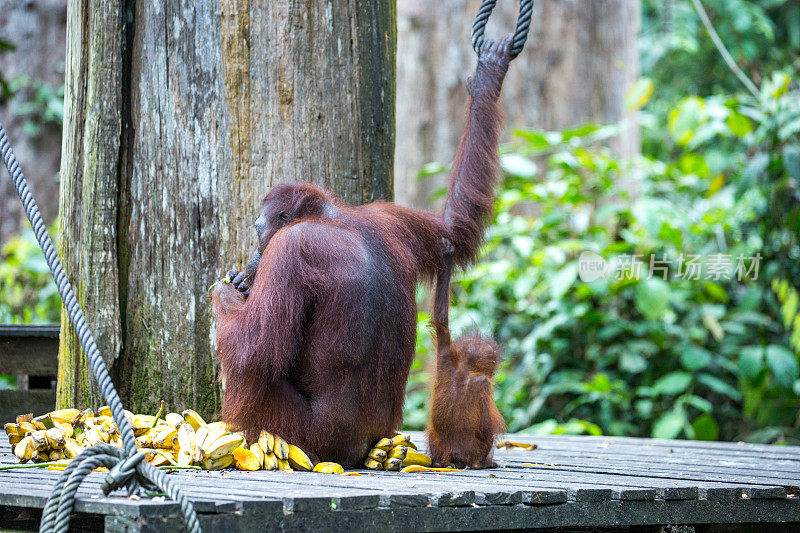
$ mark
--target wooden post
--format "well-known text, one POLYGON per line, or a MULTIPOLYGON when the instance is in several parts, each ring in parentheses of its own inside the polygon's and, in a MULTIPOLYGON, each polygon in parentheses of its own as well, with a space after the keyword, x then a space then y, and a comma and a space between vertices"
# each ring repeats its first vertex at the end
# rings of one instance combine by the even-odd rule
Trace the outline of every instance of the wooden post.
MULTIPOLYGON (((212 0, 152 2, 95 0, 69 3, 67 85, 61 191, 61 254, 88 318, 128 409, 153 412, 160 398, 174 411, 189 405, 210 417, 220 405, 208 289, 228 268, 242 265, 255 244, 253 225, 262 196, 276 183, 305 179, 330 187, 349 201, 358 203, 391 196, 394 134, 395 6, 390 0, 331 2, 212 0)), ((60 357, 58 405, 99 404, 71 327, 63 329, 60 357)))

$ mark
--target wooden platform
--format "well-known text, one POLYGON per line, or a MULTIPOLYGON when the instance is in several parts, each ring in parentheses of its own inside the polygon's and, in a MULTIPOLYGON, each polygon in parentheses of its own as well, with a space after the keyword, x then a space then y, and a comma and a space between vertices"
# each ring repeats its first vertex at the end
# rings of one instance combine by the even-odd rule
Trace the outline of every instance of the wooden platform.
MULTIPOLYGON (((415 474, 363 471, 360 477, 310 473, 220 471, 216 472, 181 471, 172 475, 195 504, 204 531, 261 531, 273 528, 288 531, 414 531, 542 529, 555 528, 597 530, 604 528, 629 528, 634 531, 663 531, 662 525, 693 525, 695 531, 800 531, 800 447, 603 437, 536 437, 513 435, 514 440, 538 443, 535 451, 498 451, 496 458, 502 467, 494 470, 415 474)), ((80 490, 72 525, 87 530, 125 531, 179 531, 176 505, 168 501, 101 496, 99 486, 104 474, 92 473, 80 490)), ((37 528, 39 513, 59 472, 35 469, 0 471, 0 528, 37 528)), ((15 462, 4 435, 0 441, 0 463, 15 462)), ((423 435, 413 434, 415 442, 424 443, 423 435)))

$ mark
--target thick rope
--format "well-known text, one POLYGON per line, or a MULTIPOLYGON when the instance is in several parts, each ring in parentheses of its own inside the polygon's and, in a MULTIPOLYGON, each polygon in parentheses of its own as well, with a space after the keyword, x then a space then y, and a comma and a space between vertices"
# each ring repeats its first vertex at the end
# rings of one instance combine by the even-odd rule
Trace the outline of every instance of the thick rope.
MULTIPOLYGON (((71 462, 55 486, 46 505, 39 531, 67 531, 75 493, 84 477, 98 466, 113 467, 117 464, 136 456, 138 452, 131 424, 125 415, 122 403, 112 382, 70 283, 67 279, 52 241, 43 222, 38 208, 12 150, 3 127, 0 122, 0 153, 53 276, 60 295, 86 355, 88 361, 121 435, 124 451, 109 445, 99 445, 85 450, 71 462)), ((188 531, 200 532, 196 513, 188 500, 173 486, 164 473, 145 462, 138 462, 135 478, 132 470, 125 472, 118 470, 117 486, 127 485, 130 493, 138 492, 139 484, 153 484, 180 504, 188 531)))
MULTIPOLYGON (((516 58, 522 51, 526 42, 530 26, 534 0, 521 0, 519 14, 511 51, 511 59, 516 58)), ((496 4, 496 0, 483 0, 473 23, 472 36, 472 45, 476 53, 480 54, 484 41, 485 26, 496 4)))

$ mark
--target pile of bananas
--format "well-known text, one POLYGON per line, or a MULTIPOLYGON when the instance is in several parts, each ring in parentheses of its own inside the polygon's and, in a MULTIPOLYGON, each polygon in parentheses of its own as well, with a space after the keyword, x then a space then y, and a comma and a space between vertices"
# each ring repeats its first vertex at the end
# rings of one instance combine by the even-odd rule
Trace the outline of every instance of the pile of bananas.
MULTIPOLYGON (((298 470, 340 474, 344 473, 342 466, 332 462, 319 462, 315 466, 303 450, 278 436, 262 430, 257 441, 248 445, 242 432, 231 432, 224 422, 206 423, 198 413, 188 408, 181 414, 172 412, 162 416, 164 403, 157 415, 136 414, 124 411, 133 429, 138 450, 146 452, 145 459, 152 465, 162 467, 198 467, 205 470, 217 470, 233 466, 241 470, 298 470)), ((5 430, 15 455, 21 463, 59 462, 61 466, 78 455, 83 449, 103 442, 122 448, 122 439, 108 406, 103 406, 96 413, 91 409, 60 409, 34 418, 32 414, 18 416, 15 423, 5 423, 5 430)), ((398 434, 393 437, 381 439, 369 452, 364 464, 367 469, 412 472, 430 468, 431 458, 417 451, 408 434, 398 434)))
MULTIPOLYGON (((243 434, 230 431, 224 422, 206 423, 198 413, 187 408, 182 414, 168 413, 161 419, 162 410, 156 415, 125 413, 133 429, 138 449, 146 452, 146 460, 155 466, 196 466, 208 470, 219 470, 233 465, 242 470, 312 470, 313 466, 307 455, 299 448, 276 436, 262 431, 259 440, 248 447, 243 434)), ((29 461, 36 463, 71 460, 85 448, 100 443, 107 443, 122 448, 122 439, 108 407, 104 406, 98 410, 60 409, 35 418, 32 414, 18 416, 15 423, 5 423, 5 430, 15 455, 22 464, 29 461)), ((333 463, 321 464, 320 471, 327 471, 333 463)))
POLYGON ((370 450, 364 463, 365 467, 371 470, 404 471, 408 472, 417 470, 414 466, 431 467, 431 458, 417 451, 417 446, 410 440, 410 435, 404 434, 398 434, 391 438, 383 438, 370 450))

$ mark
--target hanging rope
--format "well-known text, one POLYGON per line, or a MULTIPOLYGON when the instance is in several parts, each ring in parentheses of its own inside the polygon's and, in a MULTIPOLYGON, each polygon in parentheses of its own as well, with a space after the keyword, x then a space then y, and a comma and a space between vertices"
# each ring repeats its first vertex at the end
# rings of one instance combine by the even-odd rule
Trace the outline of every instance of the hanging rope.
POLYGON ((111 469, 104 485, 105 493, 126 485, 130 494, 138 493, 141 486, 157 488, 179 503, 184 515, 187 531, 200 532, 197 516, 189 501, 175 488, 165 474, 148 463, 141 461, 143 455, 138 452, 132 428, 124 412, 123 406, 103 361, 72 288, 65 274, 56 250, 43 222, 38 208, 12 150, 3 127, 0 122, 0 153, 53 276, 59 293, 85 353, 90 366, 121 435, 124 451, 109 445, 97 445, 85 450, 72 460, 57 482, 43 512, 40 531, 67 532, 76 491, 87 474, 100 465, 111 469))
MULTIPOLYGON (((534 0, 521 0, 519 14, 511 51, 511 59, 516 58, 520 54, 524 47, 530 26, 534 0)), ((496 4, 496 0, 483 0, 473 23, 472 36, 472 45, 476 53, 480 54, 484 41, 485 26, 496 4)))

